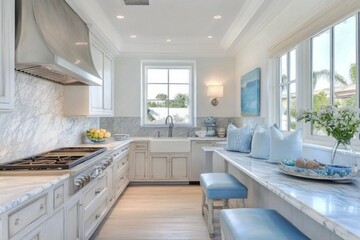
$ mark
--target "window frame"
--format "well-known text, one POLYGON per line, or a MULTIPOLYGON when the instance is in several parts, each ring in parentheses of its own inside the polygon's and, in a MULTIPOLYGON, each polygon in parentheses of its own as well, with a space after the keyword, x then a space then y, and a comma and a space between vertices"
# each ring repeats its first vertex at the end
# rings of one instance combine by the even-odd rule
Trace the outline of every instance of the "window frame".
MULTIPOLYGON (((331 55, 330 66, 331 80, 333 79, 334 59, 334 37, 333 30, 335 26, 353 16, 356 16, 356 67, 357 73, 356 80, 357 86, 356 95, 356 110, 360 112, 360 12, 356 12, 345 17, 307 39, 300 42, 294 47, 289 48, 287 51, 280 53, 270 62, 271 66, 274 70, 273 74, 275 83, 274 87, 271 91, 273 95, 273 99, 276 99, 276 104, 269 108, 277 113, 273 115, 269 110, 269 119, 280 124, 280 120, 281 108, 280 104, 281 94, 281 87, 279 79, 281 78, 280 65, 281 57, 285 54, 290 53, 295 47, 296 51, 296 63, 297 67, 296 78, 297 79, 296 86, 297 91, 296 100, 296 112, 312 109, 313 100, 312 77, 312 38, 317 36, 330 29, 331 29, 331 35, 330 43, 331 55)), ((325 147, 332 147, 337 142, 333 137, 329 136, 312 135, 312 124, 301 121, 296 124, 296 129, 303 128, 303 142, 312 146, 325 147)), ((359 132, 355 134, 356 138, 352 140, 353 149, 358 152, 360 151, 360 139, 359 132)), ((333 89, 331 91, 331 103, 333 103, 333 89)), ((333 80, 331 81, 331 88, 333 88, 333 80)))
MULTIPOLYGON (((147 93, 147 89, 148 85, 147 80, 147 69, 153 68, 164 69, 170 69, 185 68, 190 70, 189 93, 189 123, 174 123, 175 126, 180 127, 196 127, 196 61, 192 60, 141 60, 141 127, 168 127, 167 125, 159 123, 150 123, 146 121, 147 115, 147 99, 148 101, 147 93)), ((166 82, 168 89, 170 84, 166 82)))
POLYGON ((297 66, 298 68, 297 61, 298 61, 297 56, 298 55, 296 46, 285 53, 280 55, 278 58, 278 70, 277 72, 279 73, 277 78, 278 82, 278 93, 279 91, 278 100, 278 106, 279 110, 278 113, 278 117, 279 121, 278 121, 280 129, 281 129, 282 123, 281 125, 282 117, 281 111, 282 109, 281 104, 282 104, 281 100, 282 96, 281 95, 282 90, 281 92, 282 87, 287 86, 287 127, 286 131, 291 131, 291 122, 290 109, 291 101, 290 97, 291 93, 290 86, 295 83, 296 88, 295 97, 295 101, 297 105, 298 96, 297 89, 298 89, 297 82, 298 76, 297 71, 298 73, 297 66), (288 80, 284 83, 281 83, 282 72, 281 69, 282 65, 281 62, 281 58, 286 55, 286 75, 288 76, 288 80), (290 78, 291 72, 290 67, 291 69, 291 52, 295 50, 295 73, 296 71, 295 79, 291 80, 290 78))

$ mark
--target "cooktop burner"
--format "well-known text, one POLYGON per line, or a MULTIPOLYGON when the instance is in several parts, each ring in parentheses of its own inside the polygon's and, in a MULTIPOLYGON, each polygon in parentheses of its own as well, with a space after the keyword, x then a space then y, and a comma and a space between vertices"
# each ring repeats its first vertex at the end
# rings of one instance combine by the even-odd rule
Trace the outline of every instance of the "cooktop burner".
POLYGON ((57 149, 37 155, 22 159, 7 163, 0 164, 0 170, 27 170, 60 169, 69 169, 100 154, 106 150, 106 148, 88 147, 68 147, 64 148, 57 149))

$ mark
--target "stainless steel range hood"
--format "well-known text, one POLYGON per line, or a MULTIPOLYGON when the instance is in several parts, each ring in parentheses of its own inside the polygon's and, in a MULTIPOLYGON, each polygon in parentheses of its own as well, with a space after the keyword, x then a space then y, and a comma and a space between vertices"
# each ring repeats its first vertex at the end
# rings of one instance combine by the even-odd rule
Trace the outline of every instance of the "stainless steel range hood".
POLYGON ((94 66, 91 55, 89 37, 89 30, 86 25, 64 0, 16 0, 16 44, 15 69, 19 71, 59 83, 66 85, 102 85, 102 80, 99 75, 94 66))

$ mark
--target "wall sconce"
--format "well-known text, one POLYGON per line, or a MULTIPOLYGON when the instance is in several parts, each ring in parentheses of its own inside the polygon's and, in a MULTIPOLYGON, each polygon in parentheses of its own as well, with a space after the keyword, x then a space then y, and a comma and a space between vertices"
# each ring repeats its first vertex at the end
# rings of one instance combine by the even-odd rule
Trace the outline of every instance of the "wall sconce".
POLYGON ((223 86, 219 85, 208 85, 207 88, 207 96, 213 98, 211 101, 211 103, 214 107, 215 106, 219 103, 218 102, 217 98, 223 97, 223 86))

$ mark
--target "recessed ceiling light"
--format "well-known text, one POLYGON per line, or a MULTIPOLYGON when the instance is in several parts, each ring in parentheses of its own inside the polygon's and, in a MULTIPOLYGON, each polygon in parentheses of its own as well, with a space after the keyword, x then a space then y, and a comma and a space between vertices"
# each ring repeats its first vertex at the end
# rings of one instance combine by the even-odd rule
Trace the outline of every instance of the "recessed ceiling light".
POLYGON ((122 15, 119 15, 115 17, 118 19, 124 19, 126 17, 122 15))
POLYGON ((222 16, 220 15, 216 15, 212 17, 216 20, 218 20, 222 18, 222 16))
POLYGON ((135 35, 131 35, 128 37, 132 38, 136 38, 137 36, 135 35))
POLYGON ((172 40, 171 39, 167 39, 166 42, 171 42, 172 40))
POLYGON ((214 37, 210 35, 209 34, 208 38, 211 39, 214 37))

